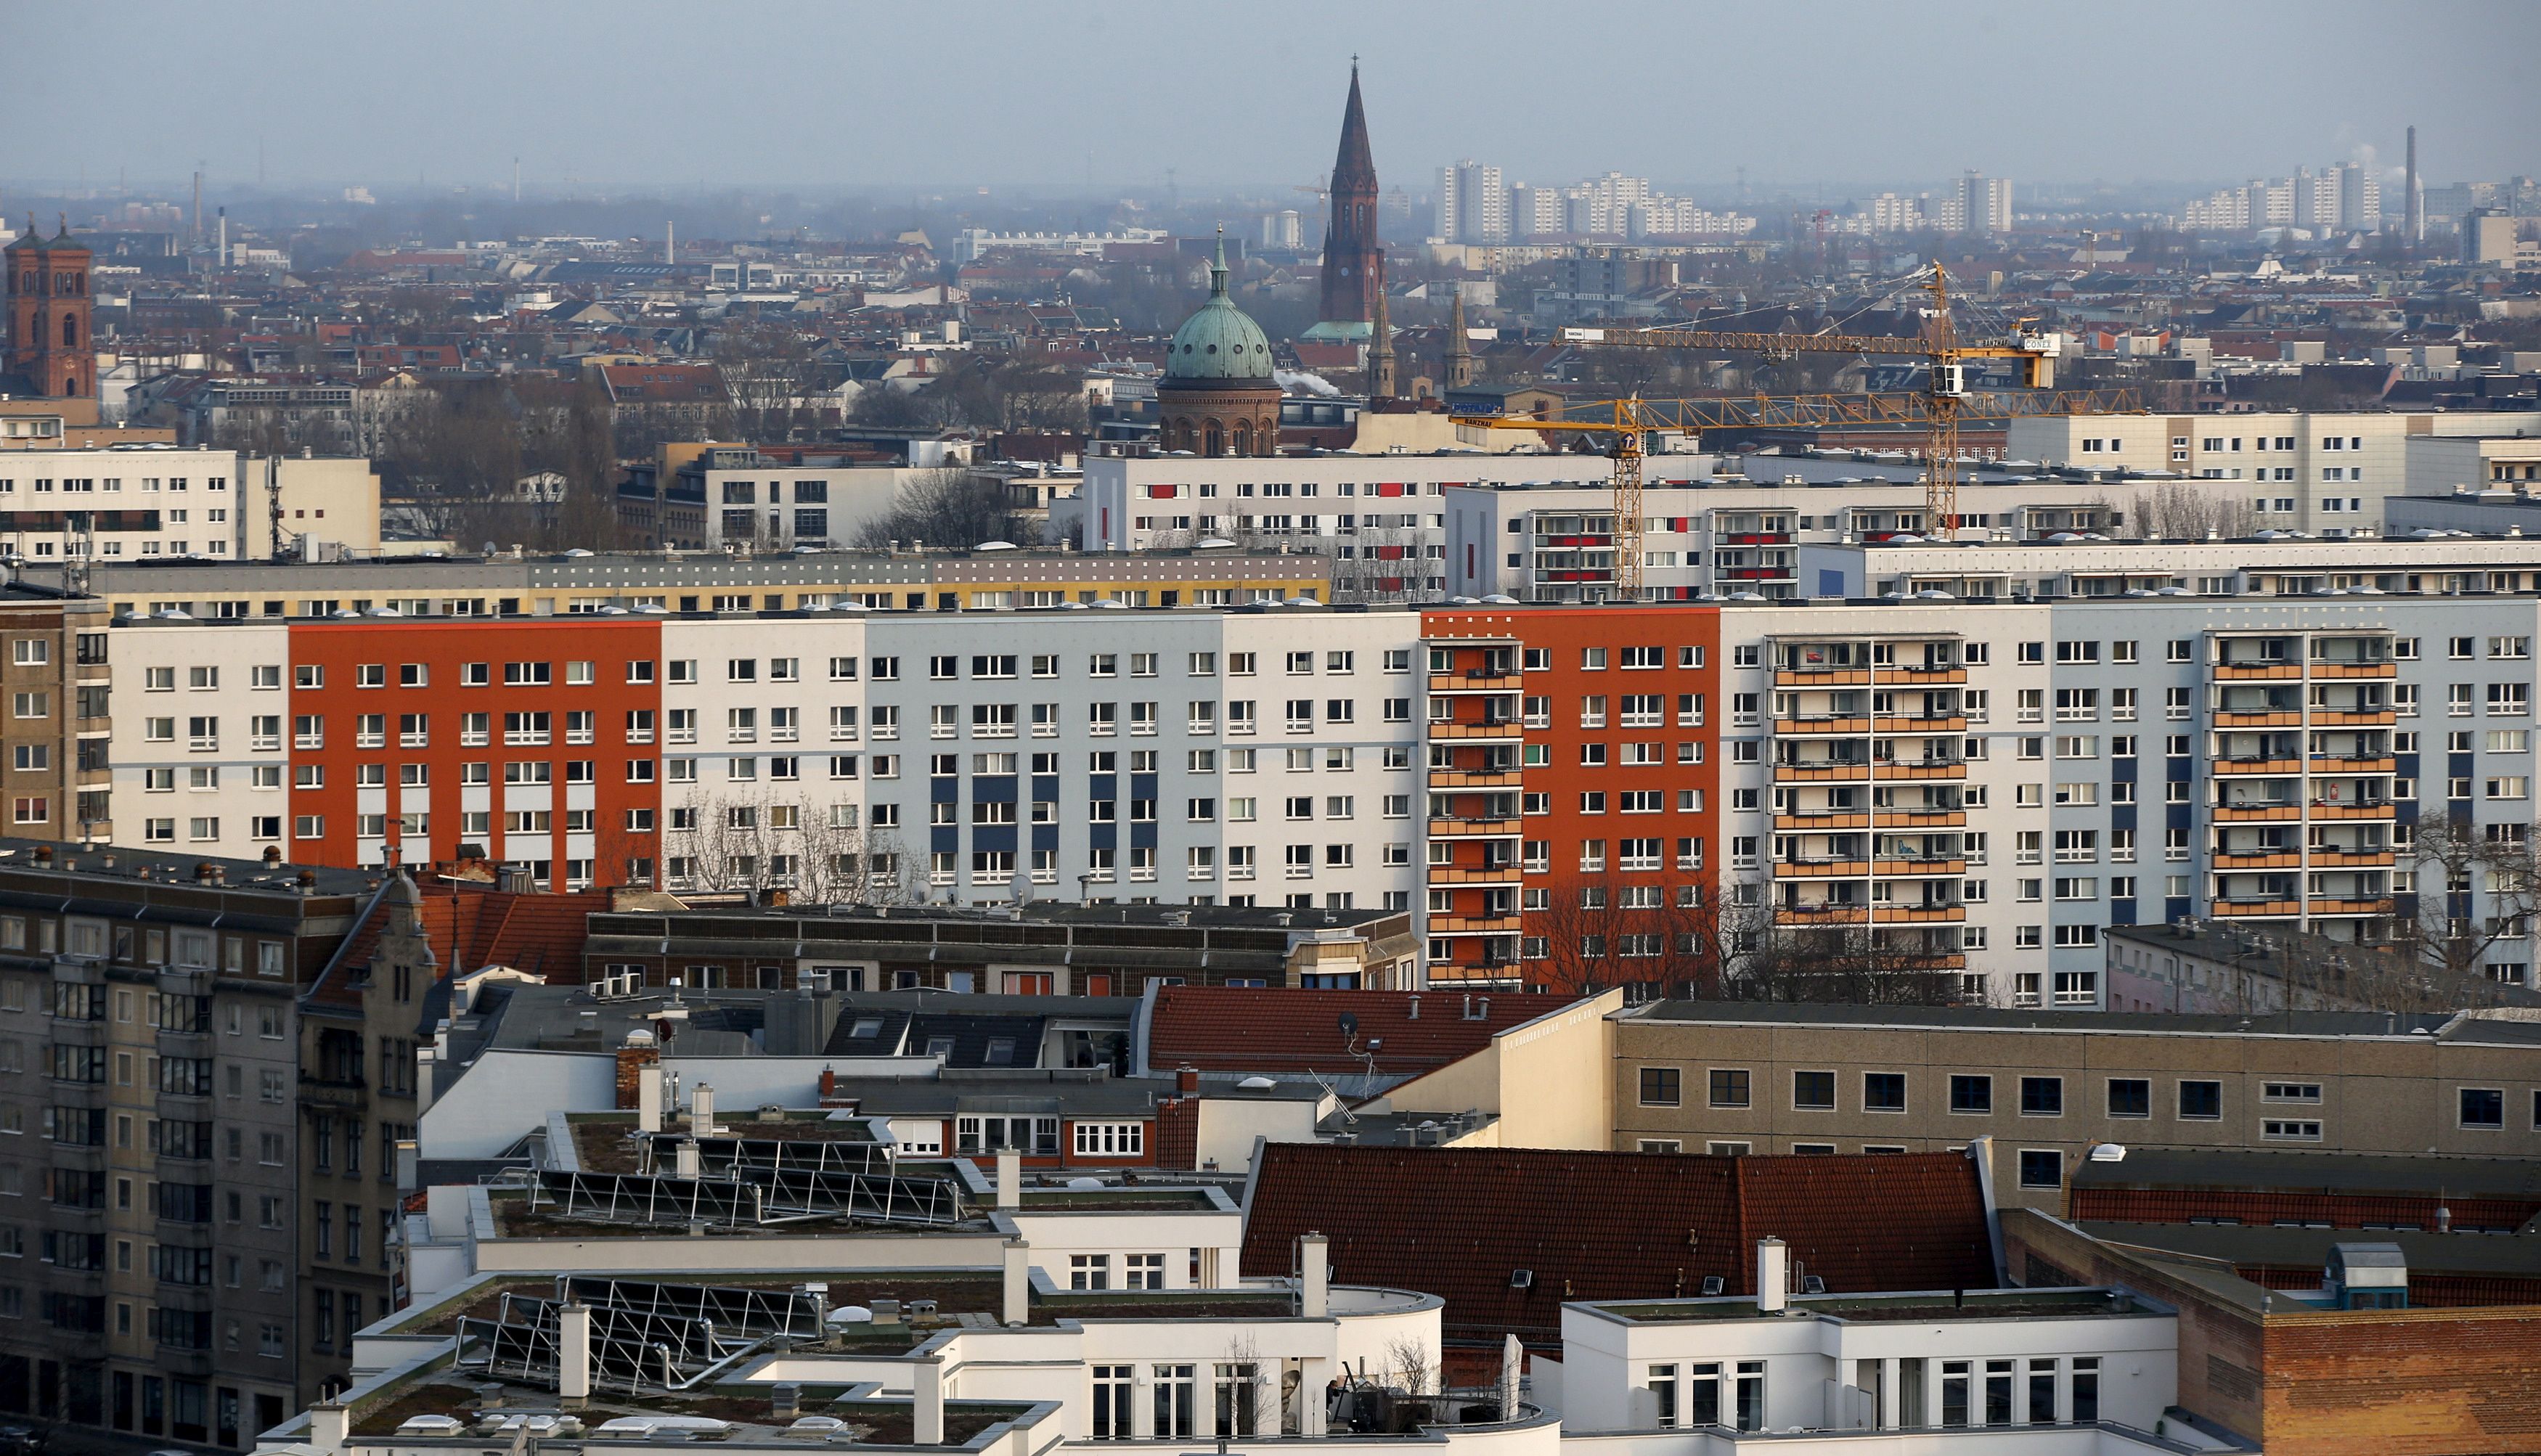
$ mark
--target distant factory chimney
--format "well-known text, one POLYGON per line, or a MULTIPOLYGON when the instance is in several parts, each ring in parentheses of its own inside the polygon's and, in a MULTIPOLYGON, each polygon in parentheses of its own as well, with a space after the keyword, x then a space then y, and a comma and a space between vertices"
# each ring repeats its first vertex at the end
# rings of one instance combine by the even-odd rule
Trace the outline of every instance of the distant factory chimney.
POLYGON ((668 221, 666 225, 666 240, 665 262, 666 266, 676 266, 676 221, 668 221))
POLYGON ((216 266, 226 269, 229 264, 226 218, 226 208, 224 204, 217 209, 217 228, 216 266))
POLYGON ((2419 174, 2416 129, 2414 124, 2407 129, 2404 192, 2404 241, 2413 251, 2424 239, 2424 216, 2423 197, 2419 174))

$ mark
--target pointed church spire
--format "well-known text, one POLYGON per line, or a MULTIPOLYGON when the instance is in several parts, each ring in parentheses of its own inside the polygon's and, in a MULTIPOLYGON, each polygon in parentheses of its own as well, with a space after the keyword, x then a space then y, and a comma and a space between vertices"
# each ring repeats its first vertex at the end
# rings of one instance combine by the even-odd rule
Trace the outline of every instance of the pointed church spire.
POLYGON ((1391 399, 1397 395, 1397 359, 1391 336, 1385 293, 1381 286, 1374 295, 1368 355, 1369 391, 1371 399, 1391 399))
POLYGON ((1351 184, 1363 183, 1371 188, 1375 186, 1375 172, 1362 102, 1356 60, 1353 56, 1350 84, 1331 186, 1337 192, 1351 184))
POLYGON ((1216 231, 1216 239, 1214 256, 1210 271, 1211 279, 1210 295, 1213 299, 1226 297, 1228 270, 1225 254, 1223 224, 1218 224, 1216 231))
POLYGON ((1445 357, 1445 386, 1449 389, 1468 389, 1474 381, 1474 364, 1469 342, 1461 288, 1457 287, 1452 295, 1451 312, 1445 357))

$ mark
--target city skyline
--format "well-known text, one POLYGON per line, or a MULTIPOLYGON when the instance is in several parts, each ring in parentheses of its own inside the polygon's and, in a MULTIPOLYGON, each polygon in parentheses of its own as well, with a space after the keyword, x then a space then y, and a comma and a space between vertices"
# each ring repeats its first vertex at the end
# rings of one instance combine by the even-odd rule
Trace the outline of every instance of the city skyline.
MULTIPOLYGON (((1526 76, 1469 76, 1439 52, 1438 12, 1307 6, 1281 29, 1246 40, 1258 94, 1227 96, 1210 48, 1228 37, 1172 27, 1168 11, 1126 3, 1058 14, 1020 9, 991 29, 896 14, 879 89, 840 88, 836 59, 858 36, 857 11, 778 5, 745 10, 730 30, 684 37, 685 74, 711 92, 727 76, 755 94, 815 99, 811 109, 601 106, 582 88, 532 88, 436 41, 476 6, 356 15, 307 8, 289 84, 260 86, 254 109, 172 128, 155 109, 90 108, 68 89, 77 69, 39 70, 0 101, 0 123, 31 135, 76 109, 82 126, 47 142, 42 170, 10 188, 170 184, 201 164, 231 189, 261 174, 268 185, 504 186, 519 157, 526 190, 649 186, 1228 188, 1321 183, 1326 101, 1360 54, 1389 192, 1467 156, 1493 158, 1513 176, 1642 175, 1669 186, 1897 187, 1976 170, 2050 183, 2169 182, 2198 188, 2375 151, 2388 164, 2410 123, 2422 128, 2426 176, 2448 182, 2541 171, 2514 116, 2508 58, 2541 43, 2541 10, 2471 2, 2402 13, 2364 4, 2198 11, 2202 43, 2183 53, 2160 23, 2110 32, 2086 22, 1982 6, 1939 42, 1908 19, 1829 2, 1803 14, 1729 11, 1698 26, 1724 79, 1600 88, 1597 108, 1514 108, 1491 99, 1526 76), (2249 67, 2248 55, 2301 34, 2347 37, 2395 74, 2440 65, 2458 82, 2442 89, 2315 85, 2289 68, 2249 67), (1776 57, 1798 34, 1851 33, 1857 43, 1810 59, 1813 112, 1768 104, 1779 82, 1737 80, 1737 56, 1776 57), (1960 99, 1956 127, 1881 125, 1901 78, 1960 99), (2198 105, 2085 111, 2097 87, 2195 96, 2198 105), (424 113, 378 105, 370 59, 390 54, 407 66, 392 93, 423 98, 424 113), (1207 117, 1224 108, 1235 116, 1193 127, 1135 124, 1140 114, 1207 117), (2470 26, 2501 42, 2461 54, 2443 38, 2470 26), (958 93, 958 106, 925 102, 920 76, 958 93), (2040 111, 2042 94, 2072 109, 2040 111)), ((271 67, 270 37, 288 27, 221 28, 182 9, 144 5, 114 82, 145 86, 190 74, 254 75, 271 67)), ((578 55, 580 75, 635 74, 658 60, 638 6, 596 34, 586 11, 559 8, 502 15, 520 55, 578 55)), ((24 18, 21 36, 35 47, 79 46, 85 34, 64 14, 24 18)), ((1675 24, 1676 11, 1628 7, 1608 34, 1675 24)), ((1477 55, 1521 15, 1511 10, 1472 26, 1477 55)))

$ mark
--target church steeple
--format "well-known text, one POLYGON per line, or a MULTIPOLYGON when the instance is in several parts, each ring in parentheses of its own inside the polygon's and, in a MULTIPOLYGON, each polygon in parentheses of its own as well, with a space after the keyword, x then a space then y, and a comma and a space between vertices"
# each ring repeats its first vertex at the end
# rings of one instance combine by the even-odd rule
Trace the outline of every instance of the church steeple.
POLYGON ((1397 396, 1397 356, 1391 338, 1386 296, 1381 286, 1375 296, 1368 352, 1369 393, 1372 399, 1391 399, 1397 396))
POLYGON ((1320 317, 1322 324, 1363 324, 1370 320, 1374 301, 1383 284, 1383 255, 1376 222, 1379 192, 1354 58, 1340 144, 1331 181, 1330 213, 1324 244, 1320 317))
POLYGON ((1445 356, 1445 388, 1452 390, 1469 388, 1474 383, 1474 363, 1469 342, 1461 287, 1452 294, 1451 311, 1445 356))

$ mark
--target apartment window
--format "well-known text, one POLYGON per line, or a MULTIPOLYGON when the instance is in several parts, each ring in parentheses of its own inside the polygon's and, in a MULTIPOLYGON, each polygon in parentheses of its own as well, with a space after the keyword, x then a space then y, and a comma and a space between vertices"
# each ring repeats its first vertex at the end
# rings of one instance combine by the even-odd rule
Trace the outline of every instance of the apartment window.
POLYGON ((2063 1081, 2061 1077, 2047 1076, 2025 1076, 2020 1079, 2021 1112, 2023 1116, 2044 1117, 2061 1117, 2063 1113, 2063 1081))
POLYGON ((1800 1110, 1834 1110, 1836 1106, 1836 1073, 1831 1070, 1801 1070, 1793 1072, 1793 1108, 1800 1110))
POLYGON ((2222 1115, 2222 1085, 2219 1081, 2202 1080, 2182 1080, 2178 1087, 2178 1115, 2181 1120, 2206 1121, 2219 1120, 2222 1115))
POLYGON ((1708 1102, 1712 1108, 1745 1108, 1751 1106, 1751 1083, 1749 1070, 1741 1068, 1713 1068, 1708 1073, 1708 1102))
POLYGON ((1681 1070, 1673 1067, 1645 1067, 1639 1070, 1639 1104, 1643 1106, 1674 1107, 1681 1105, 1681 1070))
POLYGON ((1865 1072, 1863 1076, 1863 1107, 1865 1111, 1904 1113, 1907 1109, 1907 1079, 1905 1073, 1887 1072, 1865 1072))
POLYGON ((2149 1080, 2140 1078, 2110 1078, 2107 1084, 2108 1116, 2113 1119, 2141 1119, 2149 1117, 2149 1080))
MULTIPOLYGON (((2018 1156, 2019 1186, 2026 1189, 2054 1189, 2061 1186, 2063 1155, 2056 1149, 2021 1149, 2018 1156)), ((1988 1423, 2008 1423, 2007 1401, 2002 1421, 1995 1421, 1991 1399, 1988 1423)))
POLYGON ((2458 1090, 2459 1127, 2469 1129, 2501 1129, 2504 1125, 2504 1093, 2502 1089, 2465 1087, 2458 1090))
POLYGON ((1986 1074, 1953 1074, 1949 1080, 1950 1112, 1957 1114, 1989 1115, 1993 1112, 1992 1077, 1986 1074))

